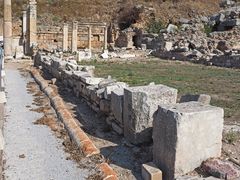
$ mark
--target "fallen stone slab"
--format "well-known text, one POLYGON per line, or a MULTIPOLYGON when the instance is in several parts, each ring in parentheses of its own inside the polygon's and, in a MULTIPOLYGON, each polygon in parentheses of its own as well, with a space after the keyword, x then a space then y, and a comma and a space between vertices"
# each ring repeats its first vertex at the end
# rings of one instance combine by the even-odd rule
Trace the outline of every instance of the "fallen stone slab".
POLYGON ((210 159, 206 161, 202 164, 202 169, 209 174, 217 178, 229 180, 232 179, 236 179, 240 177, 240 170, 235 167, 234 165, 229 162, 220 160, 221 159, 210 159))
POLYGON ((192 171, 196 168, 200 166, 202 162, 212 157, 220 157, 221 155, 222 142, 223 122, 224 112, 222 108, 206 105, 196 102, 188 102, 172 105, 163 105, 159 106, 158 112, 155 114, 153 124, 153 161, 163 172, 164 179, 173 179, 192 171))

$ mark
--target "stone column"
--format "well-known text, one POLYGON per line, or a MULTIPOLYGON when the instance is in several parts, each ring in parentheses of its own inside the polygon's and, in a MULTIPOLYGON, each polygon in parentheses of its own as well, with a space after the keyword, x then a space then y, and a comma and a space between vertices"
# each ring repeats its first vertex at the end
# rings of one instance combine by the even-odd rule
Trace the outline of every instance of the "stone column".
POLYGON ((64 52, 68 51, 68 24, 66 23, 64 23, 63 28, 63 50, 64 52))
POLYGON ((4 0, 4 36, 4 51, 5 59, 12 59, 12 13, 11 4, 11 0, 4 0))
POLYGON ((72 33, 72 47, 71 50, 72 48, 72 53, 77 51, 78 36, 78 22, 76 21, 73 22, 72 33))
POLYGON ((88 26, 88 48, 90 51, 92 47, 91 44, 92 31, 92 27, 90 26, 88 26))
POLYGON ((28 46, 29 50, 29 54, 31 54, 31 49, 37 45, 37 4, 36 0, 30 0, 29 2, 28 17, 29 15, 28 20, 29 21, 28 28, 29 28, 28 31, 28 37, 29 45, 28 43, 29 47, 28 46))
POLYGON ((23 15, 22 20, 22 34, 23 42, 24 54, 26 54, 27 53, 26 42, 27 26, 27 11, 22 11, 23 15))
POLYGON ((106 27, 108 26, 104 27, 104 50, 105 50, 109 49, 107 47, 108 42, 107 44, 107 40, 108 32, 107 34, 108 28, 106 27))

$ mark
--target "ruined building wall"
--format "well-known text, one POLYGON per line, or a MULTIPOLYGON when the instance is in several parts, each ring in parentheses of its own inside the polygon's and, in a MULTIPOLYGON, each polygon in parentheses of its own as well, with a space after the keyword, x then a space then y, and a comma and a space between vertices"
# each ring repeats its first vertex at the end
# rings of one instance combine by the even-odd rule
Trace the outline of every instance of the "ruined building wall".
MULTIPOLYGON (((43 27, 45 28, 38 29, 38 38, 37 42, 40 49, 50 49, 50 50, 59 48, 62 49, 63 35, 63 30, 57 27, 53 28, 54 27, 43 27)), ((96 27, 92 28, 92 48, 99 49, 103 48, 104 42, 104 32, 103 28, 98 28, 96 27)), ((83 49, 88 48, 88 31, 86 27, 79 27, 78 30, 78 45, 77 45, 79 49, 83 49)), ((72 31, 69 27, 68 34, 68 46, 69 50, 71 48, 72 36, 72 31)))

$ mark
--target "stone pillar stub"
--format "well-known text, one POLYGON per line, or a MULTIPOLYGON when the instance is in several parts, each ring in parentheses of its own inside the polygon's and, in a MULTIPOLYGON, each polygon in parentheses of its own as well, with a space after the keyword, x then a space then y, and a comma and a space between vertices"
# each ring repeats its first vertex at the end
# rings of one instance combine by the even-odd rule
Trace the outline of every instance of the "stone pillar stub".
POLYGON ((4 40, 4 54, 6 59, 12 59, 12 13, 11 4, 11 0, 4 0, 4 30, 3 34, 4 40))
POLYGON ((91 43, 92 39, 92 27, 90 26, 88 26, 88 48, 90 51, 92 47, 91 43))
POLYGON ((64 52, 68 51, 68 24, 66 23, 64 23, 63 28, 63 50, 64 52))
POLYGON ((27 31, 27 11, 25 10, 23 11, 22 12, 22 16, 23 14, 22 21, 22 35, 25 36, 27 31))
POLYGON ((72 48, 71 49, 72 53, 77 52, 77 48, 78 38, 78 22, 76 21, 74 21, 72 27, 72 48))
POLYGON ((105 27, 104 28, 104 50, 105 50, 109 49, 107 47, 108 42, 107 44, 108 30, 107 26, 105 27))
POLYGON ((36 45, 37 45, 37 2, 34 0, 30 0, 29 3, 29 35, 30 43, 30 47, 32 47, 36 45))

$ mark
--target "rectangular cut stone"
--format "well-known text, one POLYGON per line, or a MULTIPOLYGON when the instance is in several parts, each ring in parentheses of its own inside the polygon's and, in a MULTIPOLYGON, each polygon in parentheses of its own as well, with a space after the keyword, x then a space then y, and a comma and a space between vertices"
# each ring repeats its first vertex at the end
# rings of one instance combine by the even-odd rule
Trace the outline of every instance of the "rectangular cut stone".
POLYGON ((82 80, 81 78, 91 77, 91 76, 88 72, 78 71, 74 71, 73 74, 73 78, 77 79, 82 80))
POLYGON ((104 98, 106 99, 110 99, 111 97, 111 92, 118 89, 122 89, 128 87, 128 85, 126 83, 122 82, 117 82, 113 84, 111 84, 105 87, 104 98))
POLYGON ((221 154, 223 124, 224 113, 222 108, 220 108, 208 105, 204 105, 198 102, 189 102, 172 105, 160 105, 158 111, 154 117, 153 128, 153 162, 163 171, 164 179, 173 179, 189 172, 200 166, 202 162, 212 157, 219 157, 221 154))
POLYGON ((123 125, 123 102, 124 90, 122 89, 119 89, 112 91, 111 96, 111 110, 114 116, 118 122, 119 123, 122 125, 123 125))
POLYGON ((127 140, 134 144, 140 144, 146 142, 151 141, 152 134, 152 130, 153 114, 158 110, 158 105, 165 104, 169 104, 176 103, 177 97, 177 89, 171 88, 167 86, 161 85, 151 85, 147 86, 143 86, 127 88, 124 89, 124 109, 123 113, 124 125, 124 135, 127 140))
POLYGON ((156 167, 156 165, 152 162, 148 162, 150 163, 142 164, 142 176, 143 180, 162 180, 162 171, 156 167))
POLYGON ((88 77, 81 77, 81 81, 89 85, 98 85, 100 81, 101 82, 103 79, 104 78, 100 78, 88 77))

